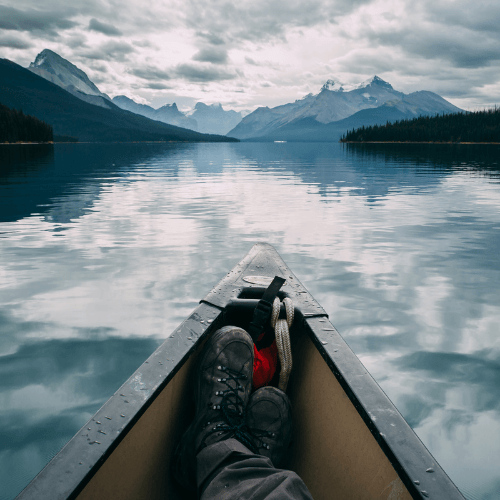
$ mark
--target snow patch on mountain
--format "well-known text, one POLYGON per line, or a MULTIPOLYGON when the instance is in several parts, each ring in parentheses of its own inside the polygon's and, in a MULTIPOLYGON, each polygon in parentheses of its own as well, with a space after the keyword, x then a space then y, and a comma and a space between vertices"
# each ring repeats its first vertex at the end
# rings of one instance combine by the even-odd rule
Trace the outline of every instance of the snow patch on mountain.
POLYGON ((375 75, 375 76, 364 81, 358 84, 348 84, 332 79, 328 79, 325 83, 321 88, 321 91, 342 92, 350 92, 356 90, 364 89, 373 85, 378 85, 390 89, 393 87, 387 82, 383 80, 379 77, 375 75))
POLYGON ((34 62, 30 63, 28 69, 36 74, 66 90, 82 100, 103 107, 110 108, 109 104, 105 101, 112 101, 107 95, 101 92, 98 88, 88 77, 86 73, 56 53, 48 49, 45 49, 37 55, 34 62))
MULTIPOLYGON (((226 135, 242 139, 273 137, 283 137, 293 129, 295 136, 299 137, 301 127, 308 128, 331 124, 348 118, 363 110, 374 110, 386 106, 379 115, 388 116, 386 110, 390 108, 397 109, 401 116, 415 116, 419 114, 433 114, 441 112, 456 112, 461 111, 436 94, 424 91, 408 95, 394 89, 391 84, 376 76, 357 84, 345 84, 335 79, 327 80, 317 95, 309 94, 294 102, 272 108, 264 107, 259 108, 247 116, 231 131, 226 135)), ((375 117, 378 113, 367 113, 375 117)))

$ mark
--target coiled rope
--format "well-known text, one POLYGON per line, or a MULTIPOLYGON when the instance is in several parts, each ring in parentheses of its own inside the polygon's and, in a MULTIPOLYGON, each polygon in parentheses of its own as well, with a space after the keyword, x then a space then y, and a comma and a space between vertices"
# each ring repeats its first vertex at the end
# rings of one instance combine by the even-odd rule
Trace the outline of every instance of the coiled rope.
POLYGON ((283 300, 286 312, 286 319, 279 319, 280 308, 281 304, 280 299, 276 297, 273 303, 273 309, 271 319, 271 324, 275 331, 275 335, 281 367, 279 382, 279 388, 285 392, 292 367, 292 358, 290 340, 289 329, 293 323, 294 315, 294 308, 292 300, 287 297, 283 300))

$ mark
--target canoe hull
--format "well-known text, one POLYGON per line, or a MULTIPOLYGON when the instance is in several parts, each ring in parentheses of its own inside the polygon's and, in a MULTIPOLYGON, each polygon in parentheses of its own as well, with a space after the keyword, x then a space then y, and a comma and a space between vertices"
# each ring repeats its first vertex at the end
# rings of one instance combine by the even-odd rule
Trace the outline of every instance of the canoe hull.
POLYGON ((301 476, 316 500, 337 498, 358 500, 428 498, 464 500, 461 494, 329 321, 327 314, 303 286, 270 244, 258 244, 207 295, 193 312, 68 443, 19 496, 19 500, 99 499, 119 498, 123 500, 181 498, 170 475, 170 464, 176 444, 191 419, 190 374, 206 338, 229 321, 244 328, 248 326, 252 302, 256 303, 263 290, 256 276, 271 279, 277 274, 287 280, 280 293, 293 299, 296 315, 291 333, 294 366, 287 391, 292 402, 294 430, 287 466, 301 476))

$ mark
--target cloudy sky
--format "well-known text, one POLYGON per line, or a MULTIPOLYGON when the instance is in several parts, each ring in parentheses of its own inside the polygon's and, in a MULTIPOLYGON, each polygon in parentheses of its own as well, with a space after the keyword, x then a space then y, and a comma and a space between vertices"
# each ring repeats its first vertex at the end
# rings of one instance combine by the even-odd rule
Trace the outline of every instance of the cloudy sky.
POLYGON ((295 100, 310 92, 317 93, 324 82, 330 78, 346 83, 358 83, 376 74, 403 92, 433 90, 461 108, 474 110, 500 103, 500 2, 469 0, 241 0, 234 2, 223 0, 159 0, 139 1, 92 0, 70 3, 65 0, 0 0, 0 56, 27 67, 44 47, 53 50, 85 71, 101 91, 113 96, 123 94, 137 101, 157 106, 176 101, 180 109, 187 109, 199 101, 207 103, 221 102, 225 108, 252 110, 261 105, 274 106, 295 100))

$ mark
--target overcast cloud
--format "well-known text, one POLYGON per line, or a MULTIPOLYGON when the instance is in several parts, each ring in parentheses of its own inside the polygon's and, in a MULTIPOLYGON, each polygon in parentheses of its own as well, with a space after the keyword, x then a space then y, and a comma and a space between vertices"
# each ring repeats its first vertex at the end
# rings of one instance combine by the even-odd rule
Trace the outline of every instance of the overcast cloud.
POLYGON ((0 0, 0 55, 27 67, 44 47, 53 50, 85 71, 101 90, 111 96, 122 94, 156 107, 175 101, 182 110, 200 101, 208 104, 218 102, 234 109, 253 109, 258 106, 274 106, 295 100, 310 92, 316 93, 329 77, 347 83, 358 83, 376 74, 404 93, 420 90, 434 91, 463 109, 474 109, 500 104, 500 3, 496 1, 479 2, 471 0, 308 0, 241 0, 235 3, 224 0, 152 0, 146 4, 132 1, 92 0, 73 5, 61 0, 0 0))

